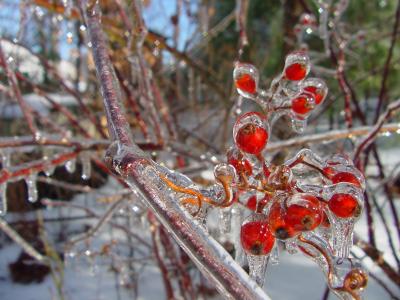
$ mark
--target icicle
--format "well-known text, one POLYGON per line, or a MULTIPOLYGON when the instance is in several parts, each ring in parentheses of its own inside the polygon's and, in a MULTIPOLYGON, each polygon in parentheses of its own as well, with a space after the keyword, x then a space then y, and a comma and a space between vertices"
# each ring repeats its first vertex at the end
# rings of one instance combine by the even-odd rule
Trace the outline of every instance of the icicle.
POLYGON ((277 242, 275 246, 270 254, 270 263, 273 265, 278 265, 279 263, 279 247, 277 242))
POLYGON ((232 212, 231 207, 227 207, 229 208, 221 208, 219 211, 219 215, 220 225, 219 227, 221 236, 222 235, 224 235, 230 232, 231 230, 231 226, 232 212))
POLYGON ((82 166, 82 172, 81 177, 83 180, 87 180, 90 179, 91 175, 91 162, 90 153, 86 152, 83 152, 80 156, 80 158, 82 166))
POLYGON ((256 281, 258 285, 262 287, 264 283, 265 275, 269 258, 269 256, 261 255, 263 256, 247 254, 247 258, 249 265, 249 274, 252 279, 256 281))
POLYGON ((340 257, 345 258, 349 257, 350 251, 353 244, 353 233, 354 225, 361 215, 363 207, 363 195, 361 190, 352 184, 346 183, 338 183, 324 188, 323 195, 324 199, 329 200, 328 205, 329 209, 326 212, 329 218, 331 224, 334 255, 340 257), (342 211, 336 209, 340 205, 354 205, 354 208, 349 215, 341 215, 342 211))
POLYGON ((72 173, 74 173, 76 169, 76 160, 75 158, 70 160, 65 163, 65 167, 67 171, 67 172, 72 173))
POLYGON ((292 127, 293 130, 297 133, 303 133, 307 124, 306 120, 302 120, 293 118, 291 123, 292 127))
POLYGON ((0 185, 0 215, 5 215, 7 212, 7 199, 6 195, 7 189, 7 183, 4 183, 0 185))
POLYGON ((37 175, 36 173, 28 176, 29 177, 25 179, 27 188, 28 198, 27 198, 29 202, 34 203, 38 200, 38 193, 36 185, 36 179, 37 175))
POLYGON ((232 237, 233 242, 234 240, 235 246, 235 260, 239 265, 243 266, 245 262, 245 253, 241 245, 240 239, 240 235, 241 225, 243 223, 244 219, 244 213, 240 206, 237 203, 232 209, 232 232, 231 230, 232 237))
POLYGON ((298 251, 297 244, 295 239, 289 239, 291 240, 286 240, 285 243, 285 247, 288 253, 291 254, 296 254, 298 251))

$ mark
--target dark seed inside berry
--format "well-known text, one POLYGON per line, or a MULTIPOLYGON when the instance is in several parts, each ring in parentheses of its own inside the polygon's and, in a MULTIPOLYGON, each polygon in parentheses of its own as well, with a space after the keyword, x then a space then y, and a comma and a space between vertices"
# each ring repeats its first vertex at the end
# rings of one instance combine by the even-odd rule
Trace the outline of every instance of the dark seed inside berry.
POLYGON ((262 253, 262 244, 260 243, 256 243, 251 247, 250 252, 254 255, 261 255, 262 253))
POLYGON ((278 227, 275 233, 275 237, 282 240, 289 238, 289 232, 284 228, 283 227, 279 227, 279 229, 278 227))

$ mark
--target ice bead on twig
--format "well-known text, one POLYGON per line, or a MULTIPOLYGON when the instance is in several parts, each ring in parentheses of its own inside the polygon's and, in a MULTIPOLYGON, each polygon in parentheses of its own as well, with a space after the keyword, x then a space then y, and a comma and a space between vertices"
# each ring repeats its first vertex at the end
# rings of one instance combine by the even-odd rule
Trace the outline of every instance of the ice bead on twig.
POLYGON ((25 180, 27 188, 27 193, 28 195, 27 200, 32 203, 35 203, 38 199, 38 193, 36 183, 37 175, 36 173, 28 176, 25 180))
POLYGON ((90 153, 85 151, 86 152, 81 153, 80 158, 82 166, 82 170, 81 177, 83 180, 87 180, 90 179, 91 175, 92 168, 91 164, 91 160, 90 153))

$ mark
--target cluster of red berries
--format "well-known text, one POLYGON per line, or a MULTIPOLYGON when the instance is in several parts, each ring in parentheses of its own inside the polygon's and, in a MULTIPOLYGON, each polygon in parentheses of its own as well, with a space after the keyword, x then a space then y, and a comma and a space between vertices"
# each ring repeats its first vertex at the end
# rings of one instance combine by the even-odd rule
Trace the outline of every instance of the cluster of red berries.
MULTIPOLYGON (((307 78, 310 68, 310 60, 304 52, 293 52, 287 56, 283 72, 273 81, 269 90, 265 91, 259 88, 259 74, 256 68, 249 64, 238 63, 233 73, 235 85, 239 94, 246 98, 252 99, 262 104, 263 112, 248 112, 238 117, 233 129, 234 146, 227 153, 227 162, 236 169, 236 179, 234 191, 236 199, 253 212, 242 224, 240 241, 243 249, 249 255, 268 255, 274 246, 276 239, 283 241, 293 240, 304 232, 323 230, 331 230, 331 223, 340 224, 344 219, 346 224, 352 224, 360 215, 363 205, 363 190, 365 185, 363 176, 353 165, 350 159, 340 154, 324 161, 308 150, 301 151, 292 159, 279 166, 274 166, 268 163, 263 156, 270 134, 270 120, 273 115, 286 110, 292 118, 303 120, 326 98, 328 90, 324 81, 318 78, 307 78), (319 173, 319 186, 304 184, 302 179, 295 176, 293 170, 299 166, 309 168, 319 173)), ((333 247, 343 247, 343 245, 333 245, 333 247)), ((335 253, 341 253, 340 248, 335 253)))
POLYGON ((328 91, 326 84, 321 78, 306 78, 310 70, 310 61, 308 56, 305 52, 299 51, 289 54, 286 58, 284 68, 281 74, 273 80, 270 88, 267 92, 258 87, 259 75, 258 71, 253 65, 242 63, 237 64, 233 73, 235 85, 240 95, 247 98, 255 100, 260 103, 266 108, 267 117, 269 120, 272 113, 280 112, 276 115, 288 114, 294 120, 304 121, 313 110, 323 102, 327 95, 328 91))

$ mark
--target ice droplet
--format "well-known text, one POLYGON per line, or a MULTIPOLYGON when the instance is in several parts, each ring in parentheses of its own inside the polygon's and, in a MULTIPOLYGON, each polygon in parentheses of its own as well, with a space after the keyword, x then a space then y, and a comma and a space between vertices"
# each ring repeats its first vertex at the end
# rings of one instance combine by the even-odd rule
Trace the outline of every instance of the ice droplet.
POLYGON ((38 200, 38 193, 36 185, 36 179, 37 175, 35 174, 31 174, 25 179, 27 188, 28 198, 27 198, 29 202, 34 203, 38 200))
POLYGON ((296 254, 298 251, 296 240, 289 240, 285 241, 285 247, 288 253, 291 254, 296 254))
POLYGON ((72 173, 74 173, 76 169, 76 159, 72 159, 70 160, 65 163, 65 167, 67 171, 67 172, 72 173))
POLYGON ((87 152, 83 152, 80 156, 80 158, 82 166, 82 172, 81 177, 83 180, 87 180, 90 179, 91 175, 91 161, 90 154, 87 152))
POLYGON ((4 183, 0 185, 0 215, 5 215, 7 212, 7 199, 6 195, 7 189, 7 183, 4 183))
POLYGON ((238 237, 240 236, 241 224, 243 223, 244 219, 244 212, 239 205, 235 205, 232 209, 232 232, 231 230, 232 235, 235 245, 235 260, 239 265, 243 266, 245 262, 245 253, 241 245, 240 237, 239 239, 238 237))
POLYGON ((2 149, 4 150, 0 151, 0 162, 2 166, 3 169, 6 169, 10 167, 10 151, 7 149, 2 149))
POLYGON ((249 265, 249 274, 252 279, 255 280, 258 285, 262 287, 264 282, 267 265, 269 259, 268 255, 259 256, 247 254, 247 258, 249 265))
POLYGON ((270 263, 273 265, 278 265, 279 263, 279 248, 278 243, 277 241, 275 246, 270 254, 270 263))
POLYGON ((307 124, 307 122, 304 118, 304 120, 297 119, 292 117, 292 119, 291 123, 293 131, 295 131, 297 133, 303 133, 307 124))
POLYGON ((222 208, 219 210, 220 230, 221 235, 227 234, 231 229, 231 220, 232 218, 231 207, 227 207, 229 208, 222 208))

